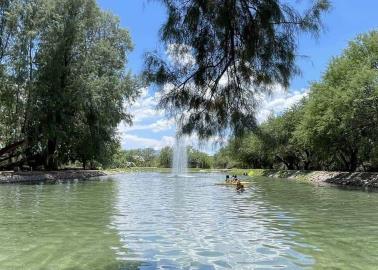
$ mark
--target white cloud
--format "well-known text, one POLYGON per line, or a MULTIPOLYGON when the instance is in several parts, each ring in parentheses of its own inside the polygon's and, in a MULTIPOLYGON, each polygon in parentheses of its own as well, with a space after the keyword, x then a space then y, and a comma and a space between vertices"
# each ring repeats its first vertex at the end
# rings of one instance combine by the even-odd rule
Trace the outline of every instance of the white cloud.
MULTIPOLYGON (((131 134, 126 133, 122 135, 122 148, 125 149, 148 148, 152 148, 156 150, 159 150, 166 146, 173 146, 175 142, 175 136, 163 136, 159 139, 148 138, 131 134)), ((200 141, 196 135, 192 135, 194 136, 186 137, 185 141, 188 146, 192 146, 196 149, 206 152, 210 154, 214 154, 218 150, 220 146, 220 141, 224 142, 219 137, 211 138, 207 142, 200 141)))
MULTIPOLYGON (((119 126, 119 130, 121 137, 122 147, 127 149, 138 148, 145 148, 150 147, 158 150, 166 146, 173 146, 175 139, 175 120, 172 118, 168 119, 164 118, 164 111, 160 110, 155 110, 161 95, 169 91, 173 85, 165 85, 160 92, 150 93, 148 88, 141 89, 141 95, 131 107, 129 111, 134 117, 134 126, 128 126, 123 123, 119 126), (129 134, 136 131, 152 131, 153 133, 164 132, 165 136, 159 137, 159 134, 153 134, 148 138, 142 135, 129 134)), ((271 88, 270 94, 262 93, 255 90, 255 95, 257 98, 256 119, 260 123, 264 122, 271 114, 277 115, 295 104, 308 95, 308 88, 301 91, 287 91, 282 87, 277 85, 271 88)), ((211 138, 204 142, 199 140, 198 136, 194 135, 187 138, 187 143, 200 150, 209 153, 215 153, 225 141, 217 137, 211 138)), ((182 54, 175 55, 170 52, 174 51, 172 46, 168 51, 168 55, 171 61, 182 66, 193 64, 194 59, 190 54, 190 50, 186 48, 181 48, 182 54)), ((227 77, 223 76, 220 83, 225 85, 227 77)), ((209 92, 204 95, 209 97, 209 92)))
MULTIPOLYGON (((158 150, 166 146, 173 146, 175 138, 174 130, 175 128, 175 123, 174 119, 169 119, 163 118, 163 112, 157 112, 155 109, 157 102, 158 93, 150 95, 147 90, 143 90, 142 95, 137 102, 132 108, 131 113, 135 115, 136 120, 135 125, 130 127, 123 124, 120 125, 119 130, 121 137, 122 147, 126 149, 139 148, 145 148, 150 147, 158 150), (159 135, 154 135, 152 139, 128 133, 132 131, 143 131, 141 130, 151 131, 154 133, 168 131, 169 136, 156 137, 159 135), (149 124, 143 124, 143 122, 149 122, 149 124)), ((260 94, 258 99, 260 104, 257 110, 257 119, 259 123, 263 122, 272 114, 278 114, 289 108, 308 95, 308 88, 301 91, 287 91, 281 87, 274 87, 270 94, 260 94)), ((218 137, 211 138, 206 141, 200 141, 197 135, 193 135, 187 138, 187 144, 192 146, 200 150, 211 154, 216 152, 221 145, 225 143, 225 140, 218 137)))
MULTIPOLYGON (((258 89, 253 89, 254 94, 257 99, 257 113, 256 117, 258 122, 261 123, 265 121, 271 114, 278 114, 289 108, 308 95, 308 89, 304 89, 301 91, 286 91, 281 85, 277 84, 271 87, 271 91, 269 94, 265 94, 258 89)), ((171 63, 181 67, 192 67, 197 62, 192 53, 192 47, 182 44, 172 44, 168 46, 166 53, 171 63)), ((219 81, 219 85, 223 86, 226 85, 231 75, 225 72, 219 81)), ((165 87, 163 87, 163 92, 168 92, 172 88, 172 84, 165 87)), ((209 88, 204 94, 204 98, 210 98, 211 93, 209 88)), ((193 91, 195 91, 196 87, 192 87, 193 91)), ((188 83, 190 86, 191 82, 188 83)))
POLYGON ((122 129, 123 132, 135 131, 140 130, 150 130, 155 133, 172 129, 176 128, 175 127, 175 123, 174 119, 165 119, 164 118, 157 120, 157 121, 150 124, 144 124, 146 125, 140 124, 139 124, 131 126, 124 126, 122 129))
POLYGON ((221 138, 217 136, 211 137, 207 140, 206 141, 202 141, 199 139, 197 134, 193 134, 186 139, 187 144, 194 147, 194 148, 207 153, 209 154, 213 154, 219 150, 219 148, 227 142, 227 138, 221 138))
POLYGON ((191 52, 192 48, 186 45, 180 44, 169 44, 166 53, 168 57, 168 58, 173 65, 178 65, 182 67, 189 67, 193 66, 196 62, 191 52))
POLYGON ((143 121, 143 120, 152 118, 153 117, 161 117, 164 115, 163 111, 156 110, 156 107, 158 103, 158 95, 157 91, 153 96, 149 94, 148 88, 142 88, 140 97, 136 100, 129 110, 130 113, 134 116, 133 121, 134 123, 138 123, 143 121))
POLYGON ((257 109, 257 115, 256 117, 258 122, 261 123, 265 121, 272 114, 276 115, 284 111, 300 101, 308 95, 308 89, 304 89, 301 91, 292 91, 290 92, 279 86, 273 88, 271 94, 262 94, 259 99, 259 105, 257 109))
POLYGON ((152 148, 156 150, 159 150, 166 146, 171 146, 174 144, 175 138, 170 136, 163 136, 159 141, 158 139, 146 138, 134 135, 128 134, 123 134, 122 139, 122 148, 126 149, 145 148, 152 148))
POLYGON ((132 131, 140 131, 144 130, 151 131, 155 133, 159 132, 168 131, 174 128, 174 119, 167 119, 163 118, 164 112, 160 110, 156 110, 157 102, 158 104, 159 93, 150 94, 148 88, 142 88, 140 96, 130 108, 129 113, 133 115, 133 121, 134 125, 130 126, 123 122, 119 125, 118 129, 121 139, 121 144, 124 149, 153 147, 155 149, 160 149, 165 146, 173 144, 174 137, 164 136, 159 139, 155 134, 154 138, 146 138, 129 133, 132 131))
POLYGON ((149 94, 148 88, 144 88, 140 89, 140 93, 141 92, 140 96, 129 109, 129 113, 133 116, 133 125, 130 126, 124 123, 121 123, 118 128, 121 134, 131 131, 146 130, 150 130, 156 133, 174 128, 174 119, 164 119, 164 111, 157 109, 158 100, 161 94, 158 91, 153 94, 149 94))

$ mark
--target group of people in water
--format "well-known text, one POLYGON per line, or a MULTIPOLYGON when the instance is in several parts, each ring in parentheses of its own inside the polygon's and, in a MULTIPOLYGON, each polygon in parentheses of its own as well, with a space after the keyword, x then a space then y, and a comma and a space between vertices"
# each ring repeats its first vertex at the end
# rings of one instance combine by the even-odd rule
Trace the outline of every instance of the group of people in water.
POLYGON ((238 178, 237 175, 232 175, 231 177, 228 175, 226 175, 226 180, 224 181, 228 184, 236 184, 236 191, 240 192, 244 191, 244 186, 238 178))

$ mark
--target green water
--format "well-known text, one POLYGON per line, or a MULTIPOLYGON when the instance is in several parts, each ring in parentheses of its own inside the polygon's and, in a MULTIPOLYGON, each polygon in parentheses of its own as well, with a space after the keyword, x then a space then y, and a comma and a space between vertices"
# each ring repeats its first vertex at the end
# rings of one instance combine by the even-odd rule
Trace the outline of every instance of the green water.
POLYGON ((71 270, 102 269, 273 269, 378 269, 378 193, 347 190, 327 187, 317 187, 309 184, 255 177, 244 193, 238 193, 231 187, 213 185, 224 177, 219 174, 194 174, 186 178, 176 178, 161 173, 141 173, 120 175, 95 181, 62 183, 54 185, 0 185, 0 270, 21 269, 71 270))

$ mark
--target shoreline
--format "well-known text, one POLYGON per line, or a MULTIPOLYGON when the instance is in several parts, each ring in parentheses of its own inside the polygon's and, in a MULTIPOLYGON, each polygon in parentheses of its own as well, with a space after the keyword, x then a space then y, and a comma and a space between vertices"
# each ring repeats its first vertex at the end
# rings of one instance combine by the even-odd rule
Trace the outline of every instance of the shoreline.
POLYGON ((273 178, 280 178, 291 179, 301 181, 308 182, 319 185, 328 184, 338 186, 351 187, 374 188, 378 188, 378 172, 350 172, 328 171, 312 171, 290 170, 278 170, 256 169, 247 169, 243 171, 248 171, 248 176, 263 176, 273 178))
POLYGON ((8 171, 0 171, 0 184, 23 184, 48 183, 55 183, 60 181, 81 180, 109 175, 101 170, 60 170, 58 171, 22 171, 18 172, 8 171))
MULTIPOLYGON (((311 183, 318 185, 331 185, 349 187, 378 188, 378 172, 349 172, 327 171, 312 171, 290 170, 253 169, 232 169, 228 170, 204 169, 195 169, 190 172, 213 172, 211 171, 225 172, 240 175, 247 172, 249 177, 256 177, 260 176, 279 179, 286 179, 311 183)), ((83 180, 87 180, 93 178, 118 174, 137 172, 169 172, 170 168, 149 168, 137 167, 139 168, 127 169, 97 170, 88 170, 76 169, 52 171, 22 171, 18 172, 10 171, 0 171, 0 184, 12 184, 23 183, 27 184, 44 183, 55 183, 60 181, 83 180)))

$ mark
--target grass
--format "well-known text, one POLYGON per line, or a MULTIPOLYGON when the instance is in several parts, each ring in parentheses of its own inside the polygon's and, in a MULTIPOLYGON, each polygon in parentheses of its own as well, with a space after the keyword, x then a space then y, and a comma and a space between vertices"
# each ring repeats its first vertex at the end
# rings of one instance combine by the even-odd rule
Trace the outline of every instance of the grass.
MULTIPOLYGON (((101 170, 108 174, 128 173, 135 172, 154 172, 167 173, 171 172, 172 169, 170 168, 150 167, 132 167, 128 168, 121 168, 107 169, 101 170)), ((192 168, 188 168, 188 171, 193 173, 194 172, 210 172, 215 171, 213 170, 220 171, 217 169, 210 169, 192 168)))
MULTIPOLYGON (((266 176, 272 176, 278 178, 287 178, 291 177, 296 179, 300 181, 308 181, 308 176, 312 171, 294 171, 282 170, 260 169, 241 169, 237 168, 229 169, 210 169, 192 168, 188 168, 188 172, 192 173, 201 172, 208 172, 221 171, 226 173, 230 175, 236 175, 240 176, 246 173, 251 177, 266 176)), ((171 168, 147 167, 132 167, 130 168, 123 168, 107 169, 103 170, 105 173, 110 174, 130 173, 141 172, 152 172, 167 173, 171 172, 171 168)))
POLYGON ((108 174, 129 173, 132 172, 159 172, 163 173, 166 172, 170 172, 170 168, 166 168, 150 167, 131 167, 129 168, 122 168, 104 169, 103 171, 108 174))

